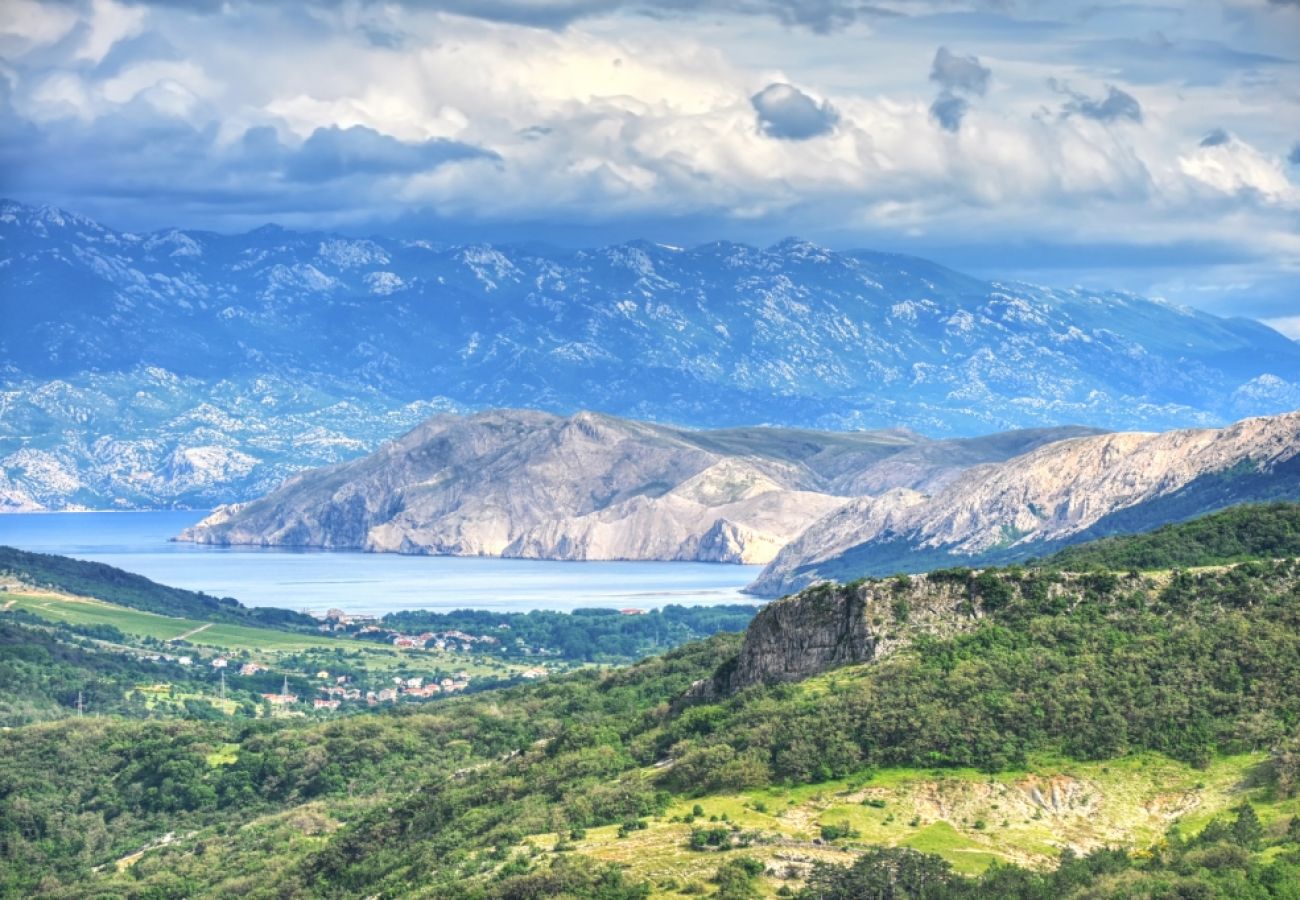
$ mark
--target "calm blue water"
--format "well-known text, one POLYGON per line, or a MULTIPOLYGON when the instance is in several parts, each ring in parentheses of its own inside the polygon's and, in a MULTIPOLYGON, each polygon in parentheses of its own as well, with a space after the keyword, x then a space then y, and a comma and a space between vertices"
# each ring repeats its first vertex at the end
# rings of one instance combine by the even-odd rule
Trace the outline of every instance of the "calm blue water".
POLYGON ((759 567, 672 562, 561 562, 480 558, 418 557, 362 553, 206 547, 168 542, 169 538, 206 515, 197 511, 0 514, 0 544, 107 563, 166 584, 237 598, 247 605, 323 611, 334 606, 351 612, 380 613, 404 609, 570 610, 576 607, 656 607, 671 603, 693 605, 757 602, 738 591, 758 574, 759 567))

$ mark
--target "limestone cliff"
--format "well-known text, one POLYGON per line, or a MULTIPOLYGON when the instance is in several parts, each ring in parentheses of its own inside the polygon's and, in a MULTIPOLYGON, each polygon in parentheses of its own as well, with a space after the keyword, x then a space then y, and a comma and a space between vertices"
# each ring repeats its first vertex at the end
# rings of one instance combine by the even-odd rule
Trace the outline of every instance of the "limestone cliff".
MULTIPOLYGON (((737 657, 722 666, 712 681, 696 684, 694 695, 727 695, 756 684, 799 680, 839 666, 880 660, 907 646, 922 635, 947 636, 974 629, 987 611, 1020 598, 1030 583, 1009 572, 995 570, 982 577, 979 571, 962 569, 863 581, 847 585, 823 583, 765 606, 750 623, 737 657)), ((1031 583, 1049 599, 1079 594, 1079 582, 1089 576, 1055 573, 1031 583)), ((1115 584, 1126 591, 1140 583, 1141 577, 1122 576, 1115 584)))

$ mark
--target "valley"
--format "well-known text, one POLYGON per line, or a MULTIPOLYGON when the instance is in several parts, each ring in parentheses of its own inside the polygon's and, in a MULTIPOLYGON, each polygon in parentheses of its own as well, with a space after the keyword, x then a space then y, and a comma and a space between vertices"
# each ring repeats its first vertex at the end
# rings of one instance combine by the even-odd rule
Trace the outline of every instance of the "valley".
MULTIPOLYGON (((144 678, 117 713, 82 716, 44 671, 56 719, 0 730, 0 748, 12 762, 0 776, 10 891, 42 872, 41 894, 148 889, 193 895, 386 892, 448 897, 598 896, 667 898, 741 890, 760 898, 858 883, 892 867, 921 867, 948 896, 1098 896, 1190 877, 1207 884, 1273 883, 1293 876, 1300 838, 1299 755, 1293 730, 1300 679, 1300 562, 1285 550, 1300 532, 1300 506, 1236 508, 1145 535, 1084 545, 1073 556, 1094 561, 1145 554, 1146 572, 1058 568, 1055 563, 987 570, 951 569, 847 585, 820 585, 762 608, 742 635, 715 633, 628 665, 558 667, 545 680, 503 683, 426 703, 379 702, 374 710, 277 712, 274 700, 223 707, 178 676, 144 678), (74 820, 58 811, 54 793, 73 784, 98 798, 74 820), (37 781, 36 759, 60 761, 54 783, 37 781), (1210 854, 1220 861, 1212 872, 1183 873, 1210 854)), ((375 673, 411 675, 428 651, 362 646, 356 640, 295 634, 287 622, 255 646, 248 626, 201 623, 70 596, 10 589, 0 627, 59 659, 59 683, 86 689, 78 670, 123 684, 122 647, 184 637, 193 654, 273 654, 283 640, 274 693, 288 665, 347 667, 362 653, 375 673)), ((474 651, 467 659, 498 673, 505 661, 474 651)), ((108 574, 90 564, 59 564, 83 578, 108 574)), ((34 679, 41 670, 11 664, 7 676, 34 679)), ((130 594, 152 603, 188 594, 130 594)), ((534 613, 509 621, 522 630, 534 613)))

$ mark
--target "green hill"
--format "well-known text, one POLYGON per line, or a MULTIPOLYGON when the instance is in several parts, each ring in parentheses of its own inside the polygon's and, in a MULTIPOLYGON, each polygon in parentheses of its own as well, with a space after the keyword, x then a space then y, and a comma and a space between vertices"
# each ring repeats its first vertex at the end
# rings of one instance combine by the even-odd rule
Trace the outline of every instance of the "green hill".
POLYGON ((317 624, 311 616, 284 609, 261 607, 246 607, 233 598, 219 598, 203 593, 158 584, 145 577, 101 563, 84 561, 62 556, 29 552, 6 546, 0 546, 0 574, 36 587, 82 596, 94 597, 114 604, 169 616, 286 628, 313 627, 317 624))
POLYGON ((1268 504, 1244 504, 1188 521, 1167 525, 1145 533, 1110 537, 1062 550, 1040 561, 1036 565, 1064 570, 1108 569, 1115 571, 1140 571, 1231 564, 1248 560, 1300 557, 1300 504, 1279 502, 1268 504))
MULTIPOLYGON (((883 660, 846 666, 794 683, 753 684, 725 697, 695 692, 739 651, 737 637, 720 635, 622 669, 590 669, 527 686, 451 699, 434 706, 323 722, 300 719, 189 721, 74 720, 0 731, 1 894, 67 896, 543 898, 752 897, 808 890, 808 897, 862 897, 891 872, 921 873, 937 887, 924 897, 1287 897, 1300 879, 1300 803, 1293 794, 1300 768, 1300 564, 1249 562, 1228 570, 1142 576, 1070 575, 1041 570, 937 573, 930 578, 951 586, 957 631, 916 636, 883 660)), ((897 605, 896 622, 920 615, 897 605)))

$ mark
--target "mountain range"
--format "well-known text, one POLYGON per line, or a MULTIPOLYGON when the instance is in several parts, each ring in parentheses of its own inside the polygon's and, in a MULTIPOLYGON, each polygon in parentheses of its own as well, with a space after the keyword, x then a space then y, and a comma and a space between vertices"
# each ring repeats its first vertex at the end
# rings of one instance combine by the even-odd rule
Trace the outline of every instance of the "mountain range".
POLYGON ((618 559, 768 563, 749 592, 779 596, 820 581, 1022 560, 1099 536, 1142 531, 1242 502, 1300 498, 1300 412, 1248 419, 1222 429, 1103 433, 1079 428, 1021 430, 979 438, 932 441, 906 431, 844 433, 765 428, 692 431, 584 412, 568 418, 533 411, 492 411, 469 416, 439 415, 365 458, 298 475, 259 501, 223 507, 179 537, 197 543, 304 547, 426 554, 479 555, 577 560, 618 559))
POLYGON ((962 565, 983 565, 1021 560, 1093 538, 1138 532, 1243 502, 1300 498, 1300 411, 1277 416, 1247 419, 1226 428, 1178 430, 1162 433, 1116 433, 1078 437, 1048 444, 1001 463, 973 467, 940 490, 928 495, 906 488, 858 498, 812 523, 779 553, 749 589, 756 594, 776 596, 822 580, 842 580, 962 565))
POLYGON ((179 537, 197 543, 311 547, 425 554, 478 555, 576 560, 638 559, 765 563, 809 525, 867 491, 880 487, 937 490, 977 463, 1002 460, 1065 437, 1091 433, 1087 428, 1033 429, 981 438, 932 441, 907 431, 841 432, 762 428, 695 431, 583 412, 567 418, 537 411, 501 410, 467 416, 439 415, 365 458, 300 474, 263 499, 221 508, 179 537))
POLYGON ((862 251, 835 252, 793 239, 763 249, 721 242, 686 249, 641 241, 582 251, 530 246, 446 246, 423 241, 292 232, 271 226, 236 235, 177 230, 132 235, 62 210, 0 202, 0 501, 5 508, 203 506, 258 497, 295 471, 361 456, 436 412, 522 406, 568 416, 583 409, 690 427, 735 427, 757 423, 828 430, 904 428, 943 438, 1079 422, 1108 429, 1206 426, 1300 407, 1300 345, 1252 320, 1229 319, 1125 294, 1049 288, 976 279, 917 258, 862 251))

